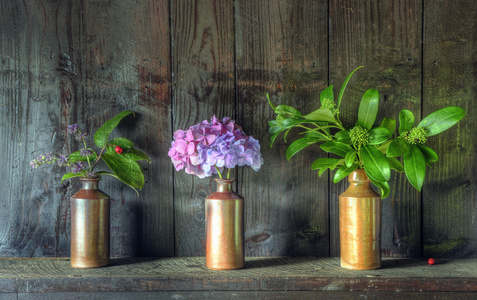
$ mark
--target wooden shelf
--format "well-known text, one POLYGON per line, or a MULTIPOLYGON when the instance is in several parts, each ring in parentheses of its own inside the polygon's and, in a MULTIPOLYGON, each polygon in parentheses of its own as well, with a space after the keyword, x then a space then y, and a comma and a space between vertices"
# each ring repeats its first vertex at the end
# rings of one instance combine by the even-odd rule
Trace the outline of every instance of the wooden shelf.
POLYGON ((223 299, 223 293, 235 291, 234 295, 270 295, 275 294, 276 299, 280 299, 279 295, 294 295, 305 300, 307 295, 317 295, 317 291, 339 295, 351 293, 358 295, 374 293, 400 292, 402 296, 407 293, 426 295, 450 292, 476 296, 477 290, 477 259, 437 260, 436 265, 429 266, 425 260, 405 259, 384 259, 382 269, 367 271, 355 271, 339 268, 339 258, 289 258, 265 257, 247 258, 246 267, 240 270, 218 271, 206 269, 204 257, 192 258, 120 258, 112 259, 112 264, 107 267, 91 269, 73 269, 68 258, 0 258, 0 291, 1 295, 16 294, 46 293, 51 296, 51 293, 64 293, 81 292, 85 297, 89 293, 113 293, 125 296, 124 292, 138 296, 144 293, 159 292, 166 292, 178 295, 186 293, 190 296, 199 293, 208 293, 209 298, 223 299))

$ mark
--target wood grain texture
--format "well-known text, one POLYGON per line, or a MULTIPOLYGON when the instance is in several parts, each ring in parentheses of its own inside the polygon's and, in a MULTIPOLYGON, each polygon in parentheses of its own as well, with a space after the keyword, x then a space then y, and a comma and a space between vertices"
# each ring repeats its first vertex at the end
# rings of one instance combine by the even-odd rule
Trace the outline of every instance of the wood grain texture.
POLYGON ((111 265, 103 268, 85 269, 72 269, 68 259, 0 259, 0 292, 25 293, 82 292, 142 292, 165 291, 290 291, 379 292, 472 292, 477 293, 477 263, 476 259, 440 260, 433 266, 428 265, 426 260, 412 259, 384 259, 382 269, 358 272, 339 268, 339 258, 296 257, 292 258, 274 257, 248 258, 244 269, 225 271, 218 271, 207 269, 204 258, 137 258, 113 259, 111 265))
POLYGON ((442 1, 426 1, 424 8, 424 46, 424 101, 423 110, 425 115, 443 107, 453 105, 466 109, 466 117, 455 126, 439 135, 428 138, 428 146, 434 149, 439 155, 439 162, 431 169, 427 169, 426 181, 423 188, 423 215, 424 219, 423 238, 424 255, 435 257, 477 257, 477 224, 476 165, 476 110, 475 106, 477 91, 476 85, 477 73, 477 3, 473 1, 457 1, 453 3, 442 1))
MULTIPOLYGON (((421 1, 330 1, 330 79, 338 91, 347 74, 359 66, 365 66, 355 73, 344 95, 340 110, 341 120, 349 126, 353 126, 356 120, 359 103, 365 91, 371 88, 379 90, 380 96, 380 104, 375 126, 379 125, 384 117, 391 117, 398 121, 399 110, 408 109, 419 115, 421 106, 421 60, 422 44, 421 1)), ((420 196, 407 181, 404 174, 394 174, 389 182, 391 189, 390 197, 383 199, 381 244, 382 254, 386 256, 421 257, 421 211, 420 196)), ((339 256, 339 231, 338 196, 347 188, 347 182, 344 180, 338 184, 332 184, 330 188, 330 221, 331 256, 339 256)))
MULTIPOLYGON (((319 107, 319 93, 327 83, 327 4, 322 1, 236 1, 235 11, 236 16, 237 89, 239 120, 246 133, 259 140, 265 165, 257 172, 245 167, 239 170, 239 191, 246 199, 246 254, 253 256, 290 255, 307 255, 328 256, 328 197, 327 180, 318 180, 318 174, 310 170, 311 163, 321 155, 316 147, 301 152, 288 163, 285 158, 286 143, 278 139, 273 149, 269 147, 268 121, 276 118, 264 95, 268 93, 275 104, 293 105, 305 114, 319 107)), ((298 136, 297 132, 289 134, 289 141, 295 140, 298 136)))
MULTIPOLYGON (((229 0, 221 1, 171 1, 172 58, 173 82, 173 131, 180 129, 186 130, 191 126, 210 119, 214 115, 221 119, 226 116, 235 118, 235 88, 233 76, 234 72, 233 2, 229 0)), ((181 256, 205 256, 205 219, 204 198, 216 190, 215 183, 212 178, 200 179, 194 175, 185 174, 183 170, 174 174, 175 239, 176 255, 181 256)))

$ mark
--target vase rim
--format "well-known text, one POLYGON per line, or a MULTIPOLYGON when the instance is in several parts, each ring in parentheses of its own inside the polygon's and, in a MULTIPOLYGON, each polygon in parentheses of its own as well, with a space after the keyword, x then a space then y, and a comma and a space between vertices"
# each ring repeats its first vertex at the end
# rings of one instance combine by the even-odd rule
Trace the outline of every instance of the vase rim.
POLYGON ((216 182, 220 182, 231 183, 235 181, 235 179, 218 178, 215 178, 214 179, 216 182))
POLYGON ((356 169, 348 175, 348 181, 351 182, 370 182, 370 180, 366 173, 364 169, 356 169))
POLYGON ((82 181, 97 181, 101 180, 101 176, 97 176, 99 177, 80 177, 78 178, 82 181))

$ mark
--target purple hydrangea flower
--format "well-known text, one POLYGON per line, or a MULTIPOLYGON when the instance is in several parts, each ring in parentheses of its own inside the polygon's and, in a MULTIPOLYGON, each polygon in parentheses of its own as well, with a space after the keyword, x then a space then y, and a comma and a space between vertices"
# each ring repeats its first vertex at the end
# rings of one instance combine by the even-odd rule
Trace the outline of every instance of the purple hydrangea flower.
POLYGON ((263 162, 258 141, 246 135, 241 127, 237 125, 234 121, 227 117, 220 120, 213 116, 210 123, 206 120, 196 125, 191 126, 187 131, 181 130, 177 130, 174 134, 174 139, 168 153, 177 171, 184 169, 187 174, 194 174, 201 178, 210 176, 219 172, 223 172, 224 167, 229 169, 233 168, 237 165, 242 166, 248 165, 256 171, 260 168, 263 162))

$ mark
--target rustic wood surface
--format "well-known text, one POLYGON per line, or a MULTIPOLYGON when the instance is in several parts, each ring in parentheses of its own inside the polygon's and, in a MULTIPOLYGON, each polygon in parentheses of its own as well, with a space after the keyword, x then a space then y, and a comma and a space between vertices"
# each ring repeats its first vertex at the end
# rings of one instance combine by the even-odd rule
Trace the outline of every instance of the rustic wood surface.
POLYGON ((213 179, 200 179, 174 170, 167 153, 174 130, 186 128, 212 116, 231 116, 260 142, 265 163, 259 173, 245 167, 235 172, 237 191, 246 198, 246 254, 256 256, 338 256, 339 249, 337 196, 346 189, 346 183, 332 184, 328 172, 321 177, 309 167, 315 159, 327 156, 316 147, 310 147, 287 162, 285 156, 286 144, 280 141, 270 150, 267 122, 274 116, 264 96, 268 92, 275 103, 292 105, 307 113, 318 107, 318 95, 325 86, 333 83, 336 93, 349 71, 360 65, 366 66, 355 74, 344 97, 342 119, 352 125, 363 90, 376 87, 381 94, 380 117, 397 115, 404 108, 414 111, 417 119, 447 105, 457 105, 467 109, 467 117, 457 126, 428 142, 439 153, 439 161, 427 174, 422 194, 411 187, 403 174, 392 175, 390 196, 383 201, 382 254, 386 257, 477 257, 477 238, 475 105, 477 64, 477 3, 471 0, 337 1, 170 0, 106 1, 0 0, 0 144, 4 146, 0 153, 3 177, 0 183, 0 257, 69 257, 70 229, 69 198, 80 186, 77 180, 60 181, 65 170, 57 167, 47 167, 31 171, 28 162, 38 154, 47 152, 66 153, 76 150, 77 142, 66 134, 66 125, 77 123, 91 134, 105 121, 124 109, 134 110, 136 116, 127 118, 114 134, 129 138, 150 156, 152 164, 142 163, 147 183, 139 195, 113 178, 104 178, 99 187, 112 197, 112 256, 204 256, 204 198, 216 188, 213 179))
POLYGON ((477 292, 477 263, 476 259, 437 260, 436 264, 431 266, 424 260, 391 258, 383 260, 383 268, 369 271, 353 271, 339 268, 339 258, 325 258, 307 257, 295 258, 263 257, 247 258, 244 270, 218 271, 207 269, 204 258, 113 258, 111 266, 93 269, 72 269, 69 260, 64 258, 25 259, 0 259, 0 292, 24 293, 83 292, 142 292, 165 291, 313 291, 358 292, 477 292))

